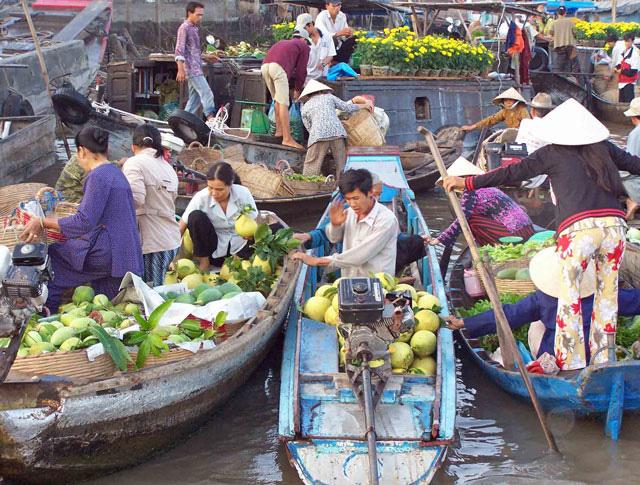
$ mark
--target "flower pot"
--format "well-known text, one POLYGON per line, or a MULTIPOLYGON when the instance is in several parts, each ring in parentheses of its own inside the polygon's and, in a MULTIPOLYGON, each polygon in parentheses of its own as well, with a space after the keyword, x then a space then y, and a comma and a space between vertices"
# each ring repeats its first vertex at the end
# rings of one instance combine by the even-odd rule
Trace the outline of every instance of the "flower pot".
POLYGON ((417 76, 422 77, 430 77, 432 73, 433 72, 429 69, 421 69, 417 71, 417 76))
POLYGON ((390 68, 387 66, 372 66, 372 75, 374 76, 381 77, 388 76, 390 68))
POLYGON ((446 69, 442 69, 440 72, 441 77, 445 77, 446 78, 451 77, 452 73, 451 75, 452 71, 450 69, 444 68, 446 69))
POLYGON ((365 64, 360 64, 360 74, 363 76, 370 76, 373 74, 372 67, 371 65, 365 64))
POLYGON ((408 76, 412 77, 416 76, 418 70, 414 68, 415 69, 410 69, 405 72, 405 75, 408 76))
POLYGON ((391 76, 398 77, 403 75, 403 74, 400 69, 392 67, 390 68, 389 69, 389 75, 391 76))
POLYGON ((432 77, 438 77, 436 78, 443 77, 442 72, 442 70, 438 69, 433 69, 429 70, 432 77))

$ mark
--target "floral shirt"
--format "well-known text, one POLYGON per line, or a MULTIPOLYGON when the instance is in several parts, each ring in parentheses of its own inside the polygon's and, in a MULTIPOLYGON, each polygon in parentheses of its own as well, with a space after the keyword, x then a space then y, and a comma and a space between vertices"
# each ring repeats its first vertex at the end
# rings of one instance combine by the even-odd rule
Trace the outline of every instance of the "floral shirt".
POLYGON ((175 50, 175 61, 184 61, 186 73, 188 78, 203 75, 201 56, 201 45, 199 35, 199 30, 197 26, 186 19, 178 29, 175 50))
POLYGON ((301 111, 303 123, 309 134, 308 145, 309 147, 318 141, 328 140, 338 138, 347 138, 347 134, 343 126, 336 113, 336 109, 350 113, 359 110, 358 105, 343 101, 337 97, 331 94, 316 94, 303 104, 301 111))
MULTIPOLYGON (((533 233, 531 220, 523 209, 507 195, 498 189, 491 188, 489 189, 465 190, 460 200, 465 217, 469 220, 476 216, 482 216, 502 225, 508 232, 502 236, 515 235, 524 229, 531 229, 531 234, 533 233)), ((456 220, 437 237, 440 243, 446 246, 453 244, 461 231, 460 222, 456 220)), ((489 241, 481 241, 483 245, 489 241)), ((475 238, 479 236, 474 233, 475 238)))

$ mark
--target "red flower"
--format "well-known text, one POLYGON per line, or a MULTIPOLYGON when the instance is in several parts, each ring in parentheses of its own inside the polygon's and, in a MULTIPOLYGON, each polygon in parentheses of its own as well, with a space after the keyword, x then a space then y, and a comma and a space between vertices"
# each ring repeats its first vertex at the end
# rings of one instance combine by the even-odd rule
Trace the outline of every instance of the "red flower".
POLYGON ((559 369, 562 370, 564 367, 565 361, 560 352, 561 351, 556 351, 556 356, 555 354, 556 359, 556 363, 559 369))
POLYGON ((556 316, 556 324, 559 328, 563 329, 565 326, 566 325, 562 318, 560 316, 556 316))
POLYGON ((607 333, 616 333, 616 329, 611 323, 607 323, 604 328, 604 332, 607 333))
POLYGON ((574 314, 578 314, 581 313, 581 300, 579 300, 575 303, 571 304, 571 308, 574 314))
MULTIPOLYGON (((564 253, 569 249, 572 239, 571 235, 570 234, 566 234, 559 237, 558 238, 556 243, 557 251, 561 253, 561 258, 567 257, 562 255, 562 253, 564 253)), ((571 253, 567 254, 571 256, 571 253)))
POLYGON ((618 270, 620 261, 622 257, 624 249, 624 241, 620 240, 612 252, 607 253, 607 258, 609 262, 613 262, 613 270, 616 271, 618 270))
POLYGON ((588 264, 588 259, 587 261, 586 259, 581 262, 581 266, 584 272, 585 271, 586 271, 588 264))

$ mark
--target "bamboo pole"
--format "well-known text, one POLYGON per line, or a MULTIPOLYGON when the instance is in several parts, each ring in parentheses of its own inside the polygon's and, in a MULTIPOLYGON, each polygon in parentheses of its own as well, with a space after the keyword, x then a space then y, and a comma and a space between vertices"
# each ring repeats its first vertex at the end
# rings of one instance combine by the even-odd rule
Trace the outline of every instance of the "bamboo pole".
POLYGON ((615 23, 617 18, 617 0, 612 0, 611 9, 612 7, 612 22, 615 23))
MULTIPOLYGON (((558 448, 553 435, 546 424, 546 418, 537 398, 537 396, 523 362, 503 309, 494 281, 481 260, 475 241, 459 200, 454 192, 448 191, 448 196, 466 240, 477 269, 481 275, 495 315, 500 346, 502 350, 503 362, 507 355, 511 354, 512 360, 511 367, 514 359, 525 384, 549 447, 552 451, 559 452, 558 448)), ((417 129, 424 136, 431 151, 439 171, 443 179, 447 176, 447 171, 432 133, 422 126, 417 129)))
MULTIPOLYGON (((40 44, 26 0, 20 0, 23 11, 33 40, 36 53, 39 63, 42 77, 45 85, 45 89, 53 103, 51 96, 50 83, 48 72, 40 44)), ((56 112, 55 114, 56 119, 61 132, 63 142, 68 159, 71 159, 71 152, 66 136, 64 128, 56 112)))

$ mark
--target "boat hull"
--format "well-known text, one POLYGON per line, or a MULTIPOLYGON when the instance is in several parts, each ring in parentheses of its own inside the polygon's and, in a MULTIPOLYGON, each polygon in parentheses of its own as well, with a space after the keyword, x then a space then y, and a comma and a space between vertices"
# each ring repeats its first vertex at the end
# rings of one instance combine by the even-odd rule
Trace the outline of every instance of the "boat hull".
POLYGON ((19 183, 52 165, 56 162, 55 143, 55 117, 51 114, 42 116, 7 118, 0 118, 0 122, 10 120, 15 131, 5 138, 0 140, 0 184, 5 185, 19 183))
POLYGON ((293 291, 293 283, 299 271, 298 266, 291 266, 291 283, 275 294, 277 300, 269 310, 261 312, 254 325, 247 324, 217 349, 199 353, 185 360, 82 385, 63 381, 3 383, 0 398, 0 468, 4 478, 42 484, 44 476, 48 482, 68 482, 110 472, 136 464, 179 442, 209 418, 216 408, 246 381, 264 358, 279 334, 293 291))
MULTIPOLYGON (((309 442, 299 441, 286 443, 287 454, 303 482, 309 485, 315 485, 331 483, 350 484, 369 484, 368 470, 369 471, 367 442, 361 442, 334 440, 313 440, 309 442)), ((380 485, 396 485, 402 483, 421 484, 430 482, 446 456, 447 446, 441 445, 425 445, 418 442, 398 441, 377 443, 376 449, 378 458, 378 476, 380 485)))

